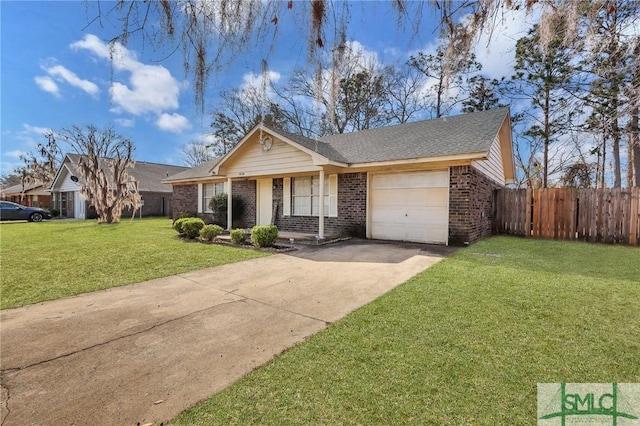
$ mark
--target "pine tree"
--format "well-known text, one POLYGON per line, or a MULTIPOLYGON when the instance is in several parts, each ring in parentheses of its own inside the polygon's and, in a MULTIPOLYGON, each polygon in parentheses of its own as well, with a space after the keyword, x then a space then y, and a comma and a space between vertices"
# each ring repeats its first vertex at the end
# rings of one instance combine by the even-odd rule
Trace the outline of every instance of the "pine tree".
MULTIPOLYGON (((541 49, 539 42, 540 35, 539 27, 535 26, 529 32, 527 36, 518 40, 516 46, 516 63, 514 67, 515 73, 506 86, 506 91, 512 98, 525 100, 531 103, 525 114, 528 125, 524 133, 524 137, 529 137, 540 141, 542 148, 542 187, 547 188, 549 182, 550 146, 558 140, 569 129, 576 110, 569 108, 569 95, 566 90, 575 72, 574 68, 571 64, 571 51, 559 38, 550 43, 547 49, 541 49)), ((561 20, 558 25, 564 25, 561 20)), ((536 155, 536 151, 529 154, 536 155)))

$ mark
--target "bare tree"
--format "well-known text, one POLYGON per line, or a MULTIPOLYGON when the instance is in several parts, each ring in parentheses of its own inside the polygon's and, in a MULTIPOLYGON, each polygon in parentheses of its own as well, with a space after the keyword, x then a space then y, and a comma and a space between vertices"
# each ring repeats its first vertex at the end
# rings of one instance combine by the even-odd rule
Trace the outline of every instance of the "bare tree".
MULTIPOLYGON (((203 109, 208 76, 227 68, 220 66, 234 59, 235 52, 243 51, 250 47, 260 48, 256 56, 256 61, 266 61, 275 44, 284 42, 279 36, 279 28, 283 25, 295 25, 308 41, 308 57, 317 70, 327 52, 337 52, 333 67, 340 67, 353 8, 358 6, 358 2, 347 2, 339 0, 312 0, 308 1, 256 0, 216 1, 184 0, 179 2, 119 0, 114 7, 104 8, 104 15, 114 15, 122 25, 120 34, 110 41, 126 44, 130 37, 137 35, 159 47, 165 47, 168 52, 183 52, 185 68, 193 77, 196 102, 203 109)), ((502 19, 506 11, 525 10, 540 17, 541 36, 538 42, 543 51, 555 36, 568 41, 575 40, 579 35, 591 40, 587 48, 594 53, 603 50, 603 44, 597 42, 598 15, 619 7, 623 1, 510 0, 473 0, 451 1, 427 0, 394 0, 385 4, 397 18, 398 32, 410 32, 413 37, 426 33, 431 34, 440 32, 448 43, 444 53, 446 62, 454 62, 461 56, 469 58, 480 36, 490 32, 502 19), (425 13, 438 13, 439 28, 425 27, 422 21, 425 13), (557 17, 564 17, 568 23, 560 31, 553 25, 557 17)), ((96 21, 103 19, 102 3, 98 1, 96 21)), ((630 5, 639 2, 627 1, 630 5)))
POLYGON ((134 164, 132 157, 134 146, 132 141, 118 134, 110 127, 100 130, 91 124, 83 128, 76 126, 53 133, 49 136, 49 146, 40 145, 39 149, 60 151, 60 143, 65 144, 80 156, 76 165, 82 179, 81 193, 86 197, 89 203, 95 207, 99 223, 114 223, 119 222, 124 209, 131 208, 134 215, 140 204, 140 195, 138 189, 138 183, 129 173, 134 164))
POLYGON ((19 167, 19 172, 22 178, 22 186, 38 182, 41 182, 45 187, 49 187, 53 180, 62 160, 62 152, 56 142, 54 131, 49 131, 44 135, 48 142, 38 144, 36 150, 21 156, 20 158, 23 162, 23 166, 19 167))
POLYGON ((420 52, 416 55, 410 57, 409 64, 422 73, 427 79, 427 83, 433 82, 431 90, 434 96, 433 103, 434 116, 438 118, 446 115, 459 100, 458 91, 464 89, 470 74, 481 70, 481 66, 475 59, 475 55, 471 54, 467 56, 463 51, 459 50, 457 56, 447 56, 445 44, 441 44, 437 49, 435 54, 427 54, 420 52))
POLYGON ((417 118, 421 118, 426 111, 428 106, 427 100, 422 92, 426 81, 424 74, 415 68, 403 63, 402 66, 389 69, 388 78, 388 103, 387 107, 389 116, 394 122, 401 123, 405 123, 417 118))
POLYGON ((13 171, 3 174, 0 178, 0 188, 4 189, 5 188, 17 185, 22 184, 22 175, 20 169, 14 169, 13 171))
POLYGON ((264 88, 249 86, 242 89, 234 89, 220 92, 220 101, 213 113, 213 119, 211 125, 214 140, 209 146, 215 155, 223 155, 230 151, 256 124, 261 123, 278 128, 284 128, 286 119, 277 103, 268 97, 264 88))
POLYGON ((191 141, 191 142, 182 146, 181 150, 184 163, 190 167, 194 167, 198 165, 211 160, 215 158, 215 153, 213 152, 211 144, 205 142, 195 141, 191 141))

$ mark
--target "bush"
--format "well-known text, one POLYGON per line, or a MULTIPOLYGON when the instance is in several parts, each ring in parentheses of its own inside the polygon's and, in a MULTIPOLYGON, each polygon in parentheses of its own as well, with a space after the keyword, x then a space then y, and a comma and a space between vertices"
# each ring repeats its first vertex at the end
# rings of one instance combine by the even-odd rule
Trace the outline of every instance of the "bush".
POLYGON ((179 214, 178 218, 175 220, 187 218, 197 217, 197 214, 186 211, 181 211, 179 214))
POLYGON ((247 237, 246 232, 244 229, 232 229, 230 233, 231 241, 236 244, 239 244, 245 242, 247 237))
POLYGON ((182 231, 187 237, 192 239, 195 238, 199 235, 200 231, 205 225, 204 221, 199 218, 186 218, 182 224, 182 231))
POLYGON ((58 217, 60 214, 59 210, 58 210, 54 208, 55 209, 50 209, 50 213, 51 213, 53 217, 58 217))
POLYGON ((223 230, 223 228, 218 225, 212 224, 214 225, 206 225, 200 230, 199 234, 202 239, 209 240, 209 241, 222 234, 223 230))
MULTIPOLYGON (((209 207, 212 211, 216 222, 220 223, 224 226, 227 226, 227 217, 228 195, 224 193, 212 197, 209 203, 209 207)), ((238 195, 232 195, 232 221, 236 221, 242 218, 244 213, 245 207, 243 199, 238 195)))
POLYGON ((259 247, 268 247, 273 245, 276 240, 278 236, 278 228, 274 225, 264 225, 260 226, 254 226, 251 231, 251 242, 255 245, 259 247))
POLYGON ((183 225, 187 220, 191 219, 188 217, 184 217, 186 218, 180 218, 176 219, 173 223, 173 228, 180 234, 184 234, 183 225))

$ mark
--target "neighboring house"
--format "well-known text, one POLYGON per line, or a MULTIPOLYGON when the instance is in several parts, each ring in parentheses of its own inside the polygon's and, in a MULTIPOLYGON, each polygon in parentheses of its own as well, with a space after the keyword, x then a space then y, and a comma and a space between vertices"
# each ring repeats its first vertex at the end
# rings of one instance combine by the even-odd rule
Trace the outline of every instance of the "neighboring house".
MULTIPOLYGON (((167 177, 188 169, 185 167, 137 161, 134 163, 128 174, 137 182, 138 188, 143 204, 140 210, 136 215, 149 216, 171 216, 172 186, 161 181, 167 177)), ((80 192, 82 184, 82 177, 77 168, 78 161, 81 156, 77 154, 67 154, 56 174, 49 190, 52 196, 52 207, 59 211, 61 216, 81 219, 95 217, 95 211, 80 192)), ((108 167, 105 161, 101 159, 101 165, 106 171, 108 167)), ((123 216, 131 215, 132 211, 124 211, 123 216)))
POLYGON ((443 244, 460 244, 471 243, 491 234, 494 190, 514 181, 514 166, 509 108, 493 110, 323 137, 316 140, 259 125, 255 126, 227 155, 165 179, 174 187, 173 218, 182 211, 195 212, 206 218, 210 196, 220 193, 240 194, 245 201, 244 223, 248 228, 256 224, 276 224, 280 230, 313 233, 320 238, 346 234, 369 238, 443 244))
POLYGON ((9 201, 21 204, 27 206, 32 207, 51 208, 51 196, 45 187, 42 183, 33 183, 24 185, 21 184, 13 186, 0 190, 0 198, 3 200, 9 201))

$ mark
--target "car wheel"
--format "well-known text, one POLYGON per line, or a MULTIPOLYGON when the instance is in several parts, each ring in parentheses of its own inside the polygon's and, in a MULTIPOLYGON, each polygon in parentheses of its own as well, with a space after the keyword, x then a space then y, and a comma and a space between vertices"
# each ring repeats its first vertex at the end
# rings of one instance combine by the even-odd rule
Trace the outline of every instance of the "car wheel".
POLYGON ((35 222, 41 222, 43 219, 43 217, 41 213, 36 213, 38 212, 34 213, 30 216, 30 221, 35 222))

